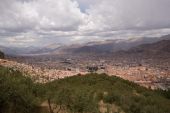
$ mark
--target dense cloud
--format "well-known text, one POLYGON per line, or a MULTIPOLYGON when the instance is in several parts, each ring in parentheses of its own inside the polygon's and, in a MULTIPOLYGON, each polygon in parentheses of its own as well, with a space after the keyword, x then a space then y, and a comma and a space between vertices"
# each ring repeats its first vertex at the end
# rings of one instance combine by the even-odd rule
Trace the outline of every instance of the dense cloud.
POLYGON ((94 25, 94 29, 98 28, 102 29, 115 30, 120 30, 125 29, 123 30, 132 29, 146 29, 144 30, 150 29, 154 29, 170 27, 170 17, 168 13, 169 10, 170 12, 170 6, 169 8, 170 2, 170 1, 164 0, 110 0, 108 1, 103 1, 96 4, 88 10, 88 12, 92 21, 94 25))
POLYGON ((170 0, 0 0, 0 44, 3 45, 9 44, 15 46, 21 46, 25 45, 29 46, 33 44, 39 45, 56 42, 67 43, 80 42, 94 40, 100 40, 110 38, 123 38, 149 36, 159 36, 164 35, 170 33, 170 16, 168 13, 170 10, 170 0))

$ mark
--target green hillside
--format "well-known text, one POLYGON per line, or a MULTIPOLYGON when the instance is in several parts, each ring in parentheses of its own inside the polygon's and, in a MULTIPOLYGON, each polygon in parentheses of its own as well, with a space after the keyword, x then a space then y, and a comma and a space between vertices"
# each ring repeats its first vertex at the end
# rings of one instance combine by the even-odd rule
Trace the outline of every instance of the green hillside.
POLYGON ((99 107, 98 104, 102 99, 107 105, 107 109, 111 111, 112 104, 118 106, 118 110, 117 112, 121 111, 127 113, 170 113, 170 97, 170 92, 156 91, 149 90, 145 88, 139 86, 135 84, 116 77, 110 77, 104 74, 99 75, 97 74, 88 74, 90 75, 82 76, 77 76, 66 78, 67 79, 58 80, 48 84, 48 86, 51 92, 50 95, 56 104, 65 104, 70 111, 75 112, 87 112, 87 113, 91 112, 95 113, 100 111, 98 111, 99 107))
POLYGON ((36 112, 37 107, 40 103, 39 104, 40 100, 37 96, 36 98, 36 90, 35 90, 37 85, 32 82, 32 80, 26 77, 25 77, 18 71, 13 70, 9 68, 5 68, 1 66, 0 67, 0 113, 34 113, 35 110, 36 112))
POLYGON ((25 77, 19 72, 8 68, 0 67, 0 113, 170 113, 170 91, 153 91, 137 85, 128 81, 113 76, 111 77, 104 74, 90 74, 83 76, 79 75, 58 80, 45 84, 33 83, 30 79, 25 77))

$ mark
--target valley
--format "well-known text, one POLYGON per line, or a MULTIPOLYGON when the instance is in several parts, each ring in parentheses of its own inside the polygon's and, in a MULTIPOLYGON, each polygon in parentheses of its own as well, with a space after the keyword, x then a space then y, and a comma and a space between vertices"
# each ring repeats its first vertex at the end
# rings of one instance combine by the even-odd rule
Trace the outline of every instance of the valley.
POLYGON ((170 0, 0 0, 0 113, 170 113, 170 13, 170 0))
POLYGON ((74 112, 81 113, 107 113, 105 112, 113 113, 117 112, 122 113, 169 113, 169 103, 170 75, 170 53, 169 49, 170 43, 170 39, 166 40, 162 40, 147 44, 141 44, 125 50, 110 51, 112 48, 108 47, 105 42, 104 48, 101 43, 96 46, 91 43, 90 45, 84 47, 74 46, 74 48, 68 49, 70 47, 65 47, 56 53, 53 51, 47 49, 48 53, 37 54, 13 55, 5 55, 2 51, 0 59, 0 88, 4 89, 0 92, 0 113, 13 113, 13 111, 17 112, 21 110, 21 113, 70 113, 74 112), (108 49, 109 51, 99 51, 101 45, 103 49, 108 49), (12 97, 16 95, 15 99, 12 97))
MULTIPOLYGON (((18 56, 12 57, 8 57, 6 61, 1 60, 0 64, 7 67, 15 68, 25 73, 30 75, 38 82, 44 83, 58 79, 76 75, 79 74, 84 75, 88 73, 99 73, 97 74, 105 73, 111 76, 117 76, 122 78, 133 82, 148 88, 155 89, 161 89, 166 90, 170 88, 170 53, 169 48, 170 44, 170 40, 165 36, 168 39, 166 40, 163 39, 154 43, 146 44, 142 44, 138 46, 133 47, 127 50, 120 50, 116 52, 105 52, 105 53, 94 50, 94 45, 91 43, 85 51, 77 52, 77 50, 83 47, 74 48, 68 52, 63 52, 68 50, 64 48, 62 53, 40 55, 18 56)), ((95 47, 97 50, 103 43, 95 47)), ((111 48, 106 47, 110 50, 111 48)))

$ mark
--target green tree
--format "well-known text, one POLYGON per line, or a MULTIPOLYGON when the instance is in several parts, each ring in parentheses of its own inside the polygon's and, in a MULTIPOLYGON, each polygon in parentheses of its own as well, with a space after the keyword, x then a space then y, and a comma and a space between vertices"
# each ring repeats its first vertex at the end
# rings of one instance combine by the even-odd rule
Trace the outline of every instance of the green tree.
POLYGON ((0 58, 4 58, 4 53, 0 51, 0 58))

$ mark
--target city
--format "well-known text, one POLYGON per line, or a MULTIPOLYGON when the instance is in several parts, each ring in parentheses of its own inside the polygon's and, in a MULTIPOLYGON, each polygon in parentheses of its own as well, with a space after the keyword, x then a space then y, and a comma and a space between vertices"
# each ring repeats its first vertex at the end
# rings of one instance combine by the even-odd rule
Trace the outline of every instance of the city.
POLYGON ((0 0, 0 113, 170 113, 170 13, 170 0, 0 0))

